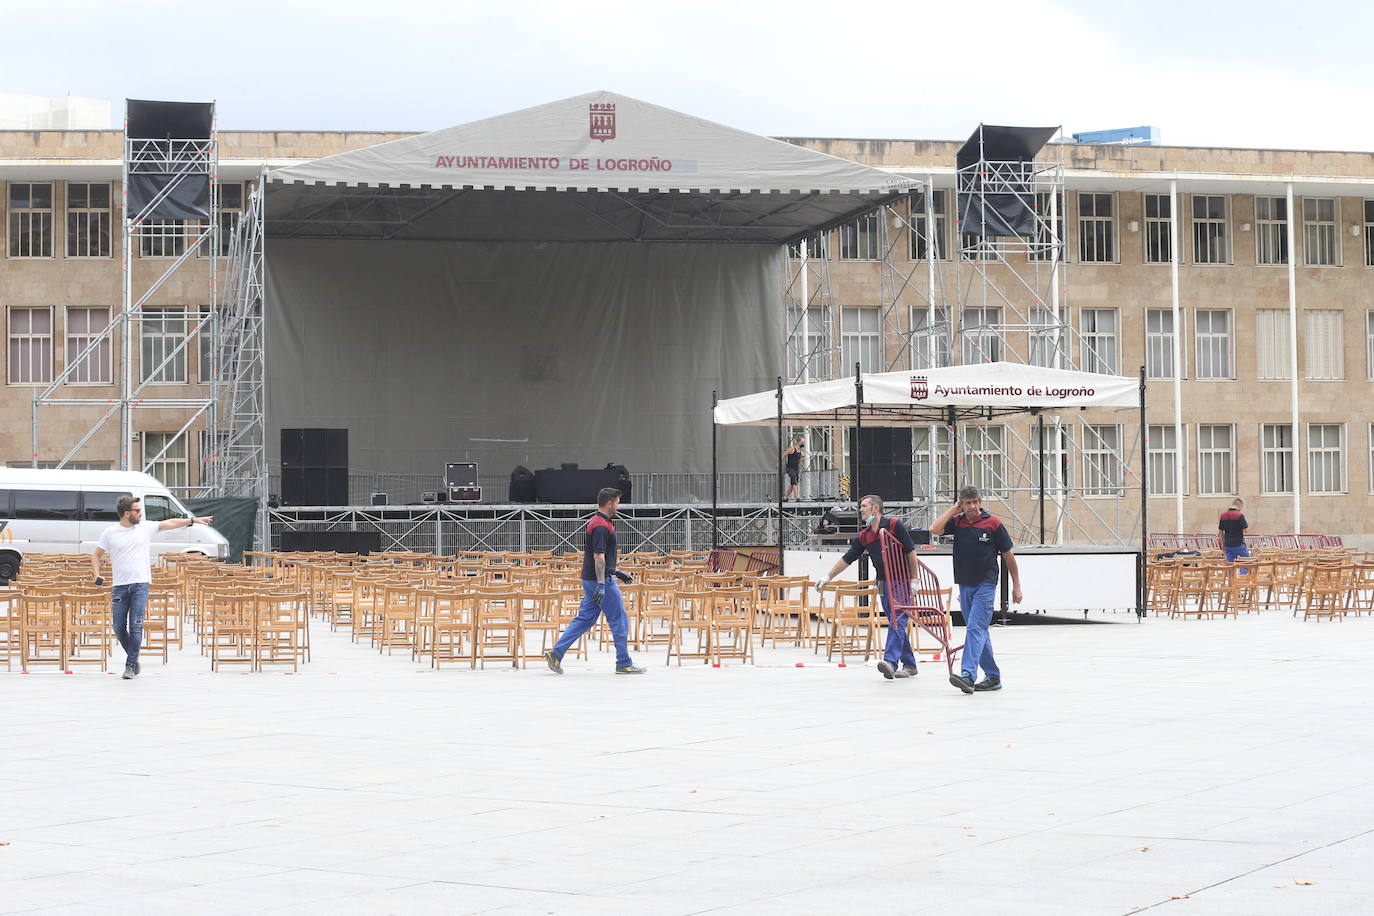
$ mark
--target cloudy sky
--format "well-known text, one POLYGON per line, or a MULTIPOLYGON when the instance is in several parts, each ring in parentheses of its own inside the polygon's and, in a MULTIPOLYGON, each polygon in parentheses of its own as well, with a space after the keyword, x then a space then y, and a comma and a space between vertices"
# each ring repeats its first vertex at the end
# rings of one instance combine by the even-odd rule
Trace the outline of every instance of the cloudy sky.
POLYGON ((1374 6, 1336 2, 1165 0, 1125 5, 1082 0, 957 3, 700 0, 690 3, 613 0, 431 0, 239 0, 203 14, 182 0, 68 0, 45 4, 0 0, 6 38, 2 91, 48 96, 68 94, 112 100, 120 119, 123 97, 217 101, 221 129, 430 130, 604 88, 767 135, 963 139, 977 122, 1063 126, 1066 132, 1150 124, 1160 128, 1164 142, 1185 145, 1374 150, 1374 124, 1368 100, 1374 61, 1367 49, 1374 6))

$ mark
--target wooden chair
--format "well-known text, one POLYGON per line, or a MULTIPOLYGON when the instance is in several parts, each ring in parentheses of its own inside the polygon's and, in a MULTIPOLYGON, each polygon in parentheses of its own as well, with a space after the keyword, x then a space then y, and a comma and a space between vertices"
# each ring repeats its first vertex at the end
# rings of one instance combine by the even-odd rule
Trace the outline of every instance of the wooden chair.
POLYGON ((762 576, 749 578, 747 582, 762 596, 756 606, 760 617, 759 638, 765 647, 770 639, 776 648, 780 640, 787 640, 798 646, 803 646, 812 641, 810 598, 811 582, 805 577, 762 576))
POLYGON ((512 667, 518 667, 521 617, 521 595, 503 586, 487 586, 474 587, 474 641, 476 656, 482 668, 488 659, 509 662, 512 667))
POLYGON ((829 627, 828 631, 820 636, 820 642, 825 645, 827 661, 833 661, 838 654, 840 663, 847 663, 848 656, 859 655, 865 662, 876 654, 885 617, 880 602, 878 590, 875 583, 835 583, 825 589, 832 593, 835 603, 826 616, 829 627))
POLYGON ((206 590, 202 594, 203 608, 206 621, 205 639, 208 646, 212 671, 218 671, 222 664, 245 664, 251 672, 257 668, 256 634, 257 630, 257 593, 247 589, 227 587, 206 590))
POLYGON ((262 670, 262 665, 290 663, 293 671, 297 671, 301 662, 305 660, 307 648, 302 639, 302 633, 308 625, 308 595, 302 591, 292 592, 275 592, 257 595, 254 641, 255 668, 262 670))
POLYGON ((380 587, 381 605, 376 615, 375 644, 379 651, 391 654, 398 648, 413 650, 416 645, 418 585, 398 578, 380 587))
POLYGON ((436 586, 421 590, 421 604, 432 601, 430 614, 432 634, 427 643, 432 666, 440 670, 444 663, 468 662, 470 668, 475 668, 477 663, 475 644, 475 595, 470 588, 453 586, 436 586))
POLYGON ((694 590, 678 590, 674 592, 666 661, 670 665, 676 656, 678 667, 684 658, 699 659, 708 663, 712 656, 710 641, 710 589, 702 588, 694 590), (688 630, 696 636, 694 644, 687 640, 688 630))
POLYGON ((557 592, 549 590, 523 591, 519 602, 520 614, 518 660, 523 667, 527 661, 542 659, 544 651, 554 645, 561 631, 561 623, 558 611, 560 597, 557 592), (538 644, 537 649, 532 645, 537 634, 538 644))
POLYGON ((13 658, 19 654, 21 625, 20 602, 21 594, 18 588, 0 587, 0 654, 3 654, 7 671, 12 670, 13 658))
POLYGON ((752 595, 750 589, 741 586, 734 588, 715 588, 707 590, 708 596, 706 606, 708 629, 708 647, 710 663, 720 665, 727 659, 737 659, 743 663, 753 663, 754 656, 755 613, 751 603, 752 595))
POLYGON ((98 665, 102 671, 108 670, 108 661, 111 653, 112 631, 111 602, 110 593, 103 588, 69 588, 64 598, 65 610, 64 633, 66 664, 70 666, 80 664, 98 665))
POLYGON ((159 655, 165 665, 168 660, 170 648, 174 642, 180 648, 182 644, 182 621, 180 591, 176 586, 155 584, 150 586, 143 626, 144 641, 140 653, 140 659, 146 653, 159 655))
POLYGON ((1315 564, 1310 567, 1304 583, 1301 601, 1303 620, 1314 619, 1344 619, 1352 586, 1353 567, 1343 564, 1315 564))
POLYGON ((22 590, 19 604, 20 620, 20 655, 21 669, 27 673, 31 666, 53 665, 61 669, 66 666, 65 601, 60 589, 27 586, 22 590))

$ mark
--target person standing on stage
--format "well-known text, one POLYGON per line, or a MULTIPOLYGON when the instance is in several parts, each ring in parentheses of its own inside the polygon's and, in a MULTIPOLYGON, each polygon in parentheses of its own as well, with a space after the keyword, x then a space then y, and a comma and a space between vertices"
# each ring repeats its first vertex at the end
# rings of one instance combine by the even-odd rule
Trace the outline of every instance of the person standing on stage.
POLYGON ((999 575, 998 556, 1005 561, 1011 579, 1013 604, 1022 601, 1021 582, 1010 536, 999 519, 982 509, 980 490, 971 486, 960 489, 958 502, 931 525, 931 534, 942 535, 952 530, 954 578, 959 588, 960 606, 965 619, 966 637, 961 659, 961 672, 950 676, 950 682, 966 694, 1002 689, 1000 671, 995 661, 988 631, 992 616, 999 575), (984 680, 974 683, 980 666, 985 676, 984 680))
POLYGON ((908 633, 907 616, 905 612, 894 619, 885 579, 880 532, 884 527, 900 542, 905 551, 910 573, 916 569, 915 542, 905 524, 895 517, 883 518, 883 501, 878 495, 867 495, 860 501, 859 516, 864 526, 851 542, 848 550, 817 585, 820 590, 860 556, 867 553, 874 564, 879 594, 889 622, 888 634, 882 660, 876 666, 885 679, 913 677, 918 673, 917 662, 908 633))
POLYGON ((804 456, 804 438, 798 435, 793 442, 782 454, 789 483, 788 487, 784 495, 784 499, 800 499, 799 488, 802 461, 804 456))
POLYGON ((617 544, 613 520, 621 502, 621 490, 603 487, 597 494, 598 509, 586 526, 584 536, 584 555, 581 578, 584 595, 577 615, 552 648, 544 652, 544 657, 550 669, 559 675, 563 673, 561 661, 567 650, 604 614, 612 634, 617 654, 615 674, 644 674, 646 669, 633 663, 628 650, 628 622, 617 580, 629 585, 633 578, 616 568, 617 544))
POLYGON ((1238 498, 1232 502, 1230 507, 1222 512, 1219 518, 1218 528, 1222 538, 1223 551, 1228 562, 1234 561, 1238 557, 1250 557, 1251 555, 1245 542, 1245 531, 1248 527, 1248 523, 1243 513, 1244 502, 1238 498))
POLYGON ((140 674, 139 655, 143 634, 143 623, 151 580, 151 539, 155 532, 198 524, 210 525, 213 516, 167 519, 160 522, 142 521, 141 500, 129 495, 122 495, 115 501, 119 522, 106 528, 100 535, 97 547, 91 556, 92 578, 96 586, 104 586, 101 568, 104 557, 109 556, 112 570, 112 609, 114 633, 126 653, 126 665, 121 678, 130 679, 140 674))

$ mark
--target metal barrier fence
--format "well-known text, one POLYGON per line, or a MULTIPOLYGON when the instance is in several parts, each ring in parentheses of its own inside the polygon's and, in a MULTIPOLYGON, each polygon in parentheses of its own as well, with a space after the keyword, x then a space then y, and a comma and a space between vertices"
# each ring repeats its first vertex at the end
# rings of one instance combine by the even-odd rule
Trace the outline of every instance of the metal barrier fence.
MULTIPOLYGON (((631 496, 633 502, 644 504, 690 504, 711 502, 710 475, 702 473, 631 473, 631 496)), ((443 491, 444 479, 437 475, 372 474, 349 474, 349 505, 370 505, 372 493, 385 493, 390 505, 422 505, 422 494, 443 491)), ((775 474, 734 472, 719 474, 720 502, 761 503, 776 500, 778 479, 775 474)), ((802 499, 819 500, 838 498, 840 474, 836 471, 804 471, 801 483, 802 499)), ((483 504, 507 504, 509 495, 509 476, 484 475, 479 478, 483 504)), ((269 481, 269 493, 280 493, 280 476, 272 475, 269 481)))
MULTIPOLYGON (((583 506, 533 505, 456 505, 377 507, 358 506, 335 509, 285 507, 268 510, 273 550, 280 549, 282 531, 379 531, 383 550, 407 550, 449 554, 460 551, 553 550, 559 552, 583 549, 582 535, 589 513, 583 506)), ((776 504, 722 505, 716 519, 717 537, 713 539, 711 506, 624 504, 616 520, 618 547, 623 551, 707 550, 715 543, 721 547, 744 547, 776 544, 779 519, 776 504)), ((785 546, 797 549, 817 546, 815 528, 829 503, 789 503, 784 507, 782 518, 785 546)), ((932 512, 928 504, 890 504, 885 508, 915 528, 927 526, 932 512)))

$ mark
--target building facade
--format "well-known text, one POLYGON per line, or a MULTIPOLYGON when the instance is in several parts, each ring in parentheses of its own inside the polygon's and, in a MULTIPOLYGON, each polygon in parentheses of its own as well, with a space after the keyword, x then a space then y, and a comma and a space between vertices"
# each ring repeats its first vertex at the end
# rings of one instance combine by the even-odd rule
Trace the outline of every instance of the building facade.
MULTIPOLYGON (((1064 192, 1057 204, 1063 268, 1059 319, 1072 328, 1073 363, 1079 369, 1134 376, 1143 366, 1149 382, 1150 530, 1207 531, 1231 498, 1244 497, 1254 530, 1362 534, 1374 499, 1374 296, 1374 154, 1359 153, 1064 144, 1048 146, 1043 156, 1063 161, 1064 192)), ((33 397, 79 357, 122 304, 120 131, 0 131, 0 193, 6 208, 0 231, 0 300, 5 332, 0 409, 0 461, 53 465, 100 420, 97 406, 41 407, 39 455, 30 450, 33 397)), ((856 361, 873 372, 1000 358, 1037 361, 1036 304, 964 299, 971 274, 957 236, 953 142, 787 138, 800 146, 933 181, 931 205, 918 198, 831 231, 824 246, 826 295, 806 299, 824 314, 794 314, 787 323, 824 338, 825 369, 808 368, 809 377, 847 373, 856 361)), ((215 251, 199 250, 149 298, 133 344, 134 374, 161 398, 206 398, 208 341, 194 340, 170 362, 166 358, 206 306, 215 251)), ((1068 482, 1096 518, 1066 533, 1058 520, 1058 539, 1090 539, 1129 522, 1133 468, 1140 466, 1134 418, 1084 415, 1064 419, 1051 476, 1068 482)), ((407 133, 220 132, 221 221, 229 227, 260 170, 384 142, 407 133)), ((961 431, 962 479, 982 483, 1021 518, 1032 517, 1040 432, 1026 423, 993 423, 961 431)), ((131 458, 171 485, 195 488, 204 446, 195 427, 177 441, 184 413, 138 410, 131 458)), ((63 392, 84 398, 115 397, 120 341, 101 342, 73 371, 63 392)), ((914 431, 913 458, 927 498, 941 498, 948 430, 932 428, 914 431)), ((133 258, 133 287, 146 290, 183 251, 177 238, 142 238, 133 258)), ((118 467, 118 423, 106 423, 71 460, 76 467, 118 467)), ((1010 254, 1006 284, 1035 258, 1010 254)), ((832 441, 826 452, 842 467, 844 444, 832 441)))

